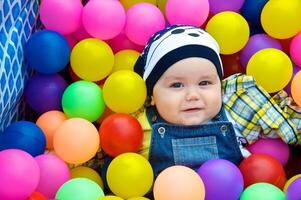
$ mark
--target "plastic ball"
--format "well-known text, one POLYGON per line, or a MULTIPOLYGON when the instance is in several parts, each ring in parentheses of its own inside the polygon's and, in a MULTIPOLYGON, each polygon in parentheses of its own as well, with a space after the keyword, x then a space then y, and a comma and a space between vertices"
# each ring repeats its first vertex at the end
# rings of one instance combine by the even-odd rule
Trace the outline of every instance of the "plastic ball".
POLYGON ((83 163, 89 160, 95 155, 98 150, 99 146, 99 135, 97 130, 94 125, 90 122, 84 119, 80 118, 72 118, 63 122, 56 131, 54 137, 53 143, 55 152, 61 159, 68 163, 74 164, 78 164, 83 163))
POLYGON ((33 157, 44 153, 46 145, 46 139, 44 134, 42 130, 34 123, 27 121, 17 121, 8 126, 3 132, 0 136, 0 152, 1 150, 10 149, 19 149, 24 151, 32 155, 33 157))
POLYGON ((117 196, 107 195, 109 196, 105 196, 98 199, 99 200, 125 200, 122 198, 117 196))
POLYGON ((44 195, 39 192, 34 192, 25 200, 48 200, 44 195))
POLYGON ((66 182, 61 186, 56 194, 55 198, 58 199, 68 200, 72 200, 95 199, 95 200, 99 198, 104 196, 104 194, 101 188, 95 182, 85 178, 75 178, 66 182))
POLYGON ((53 137, 56 130, 67 118, 65 114, 63 112, 55 110, 51 110, 53 111, 49 111, 43 114, 37 119, 36 124, 38 126, 41 128, 46 138, 46 148, 49 149, 53 149, 53 137))
POLYGON ((241 50, 246 44, 249 38, 250 30, 247 22, 240 14, 230 11, 226 11, 217 14, 212 17, 208 22, 206 26, 206 31, 214 37, 217 41, 220 47, 221 54, 226 54, 226 55, 235 53, 241 50))
POLYGON ((189 1, 175 0, 168 0, 166 4, 165 12, 168 21, 171 25, 176 24, 185 24, 197 26, 201 26, 206 20, 208 16, 209 12, 209 4, 208 0, 189 1))
POLYGON ((292 40, 290 44, 290 53, 291 57, 295 64, 299 66, 300 68, 301 66, 301 56, 300 51, 301 53, 301 32, 297 34, 292 40))
POLYGON ((146 86, 144 80, 136 73, 132 71, 128 70, 120 70, 115 72, 109 76, 106 80, 104 84, 103 89, 104 100, 107 106, 113 111, 117 113, 132 113, 136 111, 142 107, 146 99, 146 86))
POLYGON ((61 105, 61 101, 63 93, 67 86, 67 84, 65 80, 58 74, 50 75, 46 75, 39 74, 32 76, 28 81, 25 87, 25 97, 26 101, 33 110, 41 114, 51 110, 61 110, 62 106, 61 105))
POLYGON ((280 162, 271 156, 270 155, 262 154, 252 154, 252 155, 243 160, 240 164, 239 167, 244 179, 244 186, 245 188, 255 183, 261 182, 265 182, 270 183, 276 186, 281 189, 282 189, 285 183, 286 177, 283 167, 280 162))
POLYGON ((156 6, 156 0, 120 0, 121 3, 126 10, 127 10, 134 5, 138 3, 145 2, 152 4, 156 6))
POLYGON ((261 23, 266 33, 275 38, 280 39, 284 39, 292 37, 298 33, 301 29, 301 1, 297 0, 289 0, 291 1, 283 0, 279 0, 275 1, 268 1, 265 5, 262 11, 261 16, 261 23))
POLYGON ((279 161, 284 167, 288 161, 290 153, 289 150, 289 146, 280 139, 266 138, 261 138, 254 143, 246 147, 252 154, 256 153, 260 153, 269 155, 273 157, 279 161))
POLYGON ((134 50, 126 49, 127 50, 122 50, 116 53, 115 55, 115 59, 114 66, 112 72, 115 72, 119 70, 132 70, 133 72, 134 66, 137 60, 140 55, 140 53, 139 52, 134 50))
POLYGON ((268 0, 255 0, 257 1, 251 0, 245 0, 243 5, 240 10, 241 15, 249 22, 253 24, 260 25, 260 17, 262 10, 264 6, 268 0))
POLYGON ((65 1, 57 0, 43 0, 41 3, 39 10, 40 16, 42 22, 45 26, 48 29, 56 31, 62 34, 69 34, 73 32, 80 26, 81 22, 81 17, 83 6, 80 0, 63 0, 65 1))
POLYGON ((48 30, 43 30, 37 32, 32 35, 26 44, 24 49, 25 53, 25 57, 30 67, 36 70, 40 73, 47 74, 52 74, 56 73, 60 71, 68 64, 70 56, 70 48, 68 43, 64 37, 58 33, 54 31, 48 30))
POLYGON ((290 184, 298 178, 301 177, 301 174, 298 174, 292 177, 288 180, 287 180, 283 189, 283 191, 285 194, 290 184))
POLYGON ((240 200, 256 200, 285 200, 285 194, 278 188, 271 184, 267 183, 257 183, 255 184, 254 184, 245 189, 241 195, 240 200))
POLYGON ((68 44, 70 48, 70 50, 72 50, 74 46, 75 46, 78 41, 77 40, 72 34, 67 34, 69 35, 64 35, 65 38, 68 43, 68 44))
POLYGON ((100 116, 103 112, 105 108, 105 104, 104 104, 102 91, 98 85, 92 82, 88 81, 81 80, 73 83, 68 86, 63 95, 62 100, 62 105, 64 113, 70 118, 74 117, 78 117, 86 119, 92 122, 96 121, 100 116))
POLYGON ((245 47, 241 50, 240 55, 240 59, 243 66, 246 67, 249 60, 254 54, 260 50, 267 48, 273 48, 277 49, 282 50, 281 43, 277 40, 265 34, 256 34, 252 36, 251 36, 248 41, 245 47))
POLYGON ((129 40, 127 36, 126 36, 124 31, 122 31, 119 35, 108 41, 108 43, 112 49, 114 53, 116 53, 122 50, 130 49, 133 50, 140 52, 142 52, 144 48, 144 46, 140 45, 138 45, 134 43, 130 40, 129 40))
POLYGON ((143 131, 141 126, 137 119, 127 114, 123 114, 113 114, 106 118, 102 123, 99 129, 100 137, 100 143, 103 150, 111 156, 115 157, 120 154, 128 152, 137 152, 142 145, 143 135, 143 131))
POLYGON ((206 200, 227 199, 239 199, 240 194, 243 190, 243 177, 238 167, 229 161, 222 159, 213 159, 208 161, 201 165, 197 172, 200 176, 205 186, 206 200))
POLYGON ((86 178, 91 180, 95 182, 103 189, 104 189, 103 182, 100 176, 96 171, 91 168, 83 166, 80 166, 78 167, 73 168, 70 170, 71 174, 71 178, 86 178))
POLYGON ((224 74, 224 78, 225 78, 231 75, 238 73, 245 73, 245 69, 242 65, 240 61, 240 58, 239 53, 234 53, 236 54, 226 55, 221 55, 222 62, 223 64, 224 74))
POLYGON ((57 156, 49 154, 43 154, 45 155, 40 155, 34 158, 39 166, 40 170, 40 180, 38 185, 36 189, 36 191, 40 192, 44 195, 49 198, 54 198, 57 191, 64 183, 70 179, 70 172, 68 167, 66 163, 62 160, 57 157, 57 156))
POLYGON ((210 12, 214 14, 225 11, 231 11, 238 12, 243 5, 245 1, 246 0, 234 0, 236 1, 230 0, 217 1, 215 0, 209 0, 210 8, 210 12))
POLYGON ((191 169, 187 167, 178 165, 179 166, 172 166, 167 168, 161 172, 158 176, 155 181, 153 190, 155 199, 158 200, 172 200, 170 199, 177 200, 201 200, 205 199, 205 190, 203 181, 197 173, 191 169))
POLYGON ((15 149, 10 149, 6 150, 0 151, 0 178, 1 176, 0 185, 0 199, 6 200, 21 199, 25 199, 31 195, 35 190, 39 182, 40 177, 40 173, 39 166, 31 155, 23 151, 15 149))
POLYGON ((301 178, 299 177, 300 178, 296 178, 288 187, 286 193, 286 199, 289 200, 299 200, 301 197, 301 193, 300 189, 301 185, 301 178))
POLYGON ((253 76, 258 84, 262 86, 267 92, 272 93, 276 92, 284 88, 288 84, 290 80, 292 75, 293 69, 292 63, 289 57, 283 52, 277 49, 271 48, 267 48, 259 51, 252 56, 249 61, 247 65, 247 69, 246 70, 247 74, 253 76))
POLYGON ((114 63, 114 55, 109 45, 101 40, 94 38, 91 38, 80 41, 72 50, 70 60, 71 66, 76 75, 85 80, 96 81, 100 80, 106 77, 111 71, 113 67, 114 63))
POLYGON ((104 163, 101 168, 101 177, 103 181, 105 189, 109 191, 110 191, 110 189, 107 182, 107 170, 110 164, 113 159, 114 158, 109 156, 104 159, 104 163))
POLYGON ((146 45, 147 42, 152 35, 156 32, 163 29, 165 26, 165 20, 163 15, 159 9, 155 6, 151 4, 147 3, 138 3, 131 7, 127 12, 127 18, 125 26, 125 33, 128 38, 133 42, 139 45, 146 45))
POLYGON ((74 31, 72 35, 79 41, 89 38, 93 37, 88 33, 83 25, 81 25, 75 32, 74 31))
POLYGON ((110 188, 113 193, 118 196, 126 199, 132 197, 143 196, 150 190, 153 183, 153 171, 151 166, 149 162, 142 156, 138 154, 132 153, 125 153, 118 156, 112 160, 108 168, 107 173, 107 181, 110 188))
POLYGON ((301 88, 301 71, 298 71, 294 77, 291 84, 291 92, 293 100, 297 103, 297 105, 301 106, 301 92, 300 94, 301 88))
POLYGON ((149 198, 143 197, 135 197, 127 199, 128 200, 151 200, 149 198))
POLYGON ((82 13, 82 19, 83 25, 88 33, 92 36, 100 39, 105 40, 110 39, 118 35, 122 30, 125 24, 126 18, 126 14, 124 9, 122 5, 119 1, 113 0, 108 0, 104 1, 89 1, 85 6, 82 13))
POLYGON ((284 89, 290 97, 291 95, 292 97, 291 93, 291 85, 292 81, 295 76, 300 70, 301 69, 297 66, 294 66, 293 69, 293 73, 292 78, 291 78, 289 83, 288 83, 284 89))
POLYGON ((165 15, 166 6, 167 0, 156 0, 158 8, 159 8, 164 15, 165 15))

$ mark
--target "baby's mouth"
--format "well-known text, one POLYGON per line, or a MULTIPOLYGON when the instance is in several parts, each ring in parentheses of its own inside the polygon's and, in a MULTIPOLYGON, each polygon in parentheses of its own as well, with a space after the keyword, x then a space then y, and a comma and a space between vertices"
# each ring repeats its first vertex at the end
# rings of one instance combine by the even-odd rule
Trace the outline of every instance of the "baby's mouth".
POLYGON ((190 108, 182 110, 185 112, 197 112, 203 109, 196 107, 195 108, 190 108))

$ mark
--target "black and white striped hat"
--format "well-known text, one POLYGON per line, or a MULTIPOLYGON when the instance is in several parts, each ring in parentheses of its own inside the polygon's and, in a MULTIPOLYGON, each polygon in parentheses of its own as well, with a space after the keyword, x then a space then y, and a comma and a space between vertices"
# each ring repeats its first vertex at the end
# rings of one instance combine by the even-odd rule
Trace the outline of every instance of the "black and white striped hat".
POLYGON ((162 30, 156 33, 151 37, 137 61, 135 65, 134 69, 146 82, 148 94, 152 94, 152 91, 155 84, 166 70, 173 64, 180 60, 191 57, 200 57, 208 59, 215 65, 220 79, 222 79, 223 75, 222 61, 219 54, 220 50, 216 40, 212 36, 202 29, 198 27, 186 25, 173 25, 162 30))

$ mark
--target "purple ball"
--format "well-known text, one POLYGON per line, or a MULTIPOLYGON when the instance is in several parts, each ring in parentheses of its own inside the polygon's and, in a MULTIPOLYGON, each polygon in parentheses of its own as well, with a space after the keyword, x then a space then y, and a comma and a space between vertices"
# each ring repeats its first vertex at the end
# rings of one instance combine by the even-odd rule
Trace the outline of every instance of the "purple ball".
POLYGON ((197 172, 203 181, 205 186, 205 200, 213 200, 220 199, 235 200, 239 199, 239 197, 243 189, 244 182, 243 181, 243 177, 240 171, 237 166, 229 161, 222 159, 213 159, 206 162, 199 168, 197 172))
POLYGON ((231 11, 238 12, 243 5, 245 0, 238 0, 232 1, 234 0, 209 0, 210 8, 210 12, 214 14, 225 11, 231 11))
POLYGON ((284 89, 291 97, 291 83, 293 79, 297 72, 299 72, 300 69, 301 68, 295 65, 293 68, 293 73, 290 81, 284 89))
POLYGON ((256 34, 252 36, 251 36, 245 47, 241 50, 240 55, 240 59, 243 66, 246 67, 249 60, 257 51, 267 48, 275 48, 281 50, 282 50, 282 48, 281 43, 277 40, 272 38, 266 34, 256 34))
POLYGON ((288 186, 286 193, 286 199, 289 200, 300 200, 301 198, 301 189, 300 191, 301 185, 301 177, 300 177, 296 179, 288 186))
POLYGON ((65 80, 58 74, 50 75, 46 75, 39 74, 32 76, 27 83, 26 87, 25 88, 25 95, 26 101, 30 106, 33 110, 40 114, 52 110, 61 110, 61 99, 64 91, 67 86, 67 84, 65 80))

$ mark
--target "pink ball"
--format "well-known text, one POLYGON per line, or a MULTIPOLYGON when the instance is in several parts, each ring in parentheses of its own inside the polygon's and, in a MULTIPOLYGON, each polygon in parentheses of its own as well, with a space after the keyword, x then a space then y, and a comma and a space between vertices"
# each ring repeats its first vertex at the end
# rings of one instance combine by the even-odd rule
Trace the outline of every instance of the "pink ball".
POLYGON ((299 32, 292 40, 290 46, 290 54, 292 59, 297 66, 301 67, 301 52, 300 54, 301 50, 301 32, 299 32))
POLYGON ((72 35, 79 41, 80 41, 84 39, 90 38, 92 37, 85 29, 83 25, 81 25, 72 35))
POLYGON ((185 24, 197 26, 201 26, 206 20, 209 14, 209 4, 208 0, 184 0, 186 1, 180 0, 168 0, 166 4, 166 16, 168 21, 171 25, 176 24, 185 24))
POLYGON ((133 42, 139 45, 146 45, 147 42, 152 35, 156 32, 163 29, 165 26, 165 20, 163 15, 159 8, 158 8, 152 4, 148 3, 138 3, 128 9, 127 14, 127 19, 125 27, 125 33, 128 38, 133 42))
POLYGON ((92 36, 100 39, 105 40, 110 39, 116 36, 121 32, 124 27, 126 19, 126 15, 125 10, 120 2, 115 0, 107 0, 103 1, 95 0, 93 1, 89 1, 85 6, 83 10, 82 19, 83 25, 88 33, 92 36))
POLYGON ((80 0, 44 0, 41 2, 40 9, 40 17, 42 22, 45 26, 48 29, 56 31, 64 35, 69 34, 73 32, 78 29, 81 24, 81 14, 83 7, 80 0))
POLYGON ((24 151, 15 149, 7 149, 9 150, 4 150, 0 152, 0 200, 16 200, 25 199, 31 195, 35 190, 38 184, 40 177, 40 172, 39 167, 35 160, 31 155, 24 151))
POLYGON ((112 49, 114 53, 116 53, 121 50, 128 49, 137 50, 135 51, 141 52, 144 48, 144 46, 138 45, 134 43, 130 40, 129 40, 127 36, 126 36, 124 31, 122 31, 119 35, 108 41, 108 43, 112 49))
POLYGON ((283 142, 280 138, 275 139, 271 138, 262 138, 260 139, 254 143, 248 146, 247 147, 247 148, 252 154, 257 153, 267 154, 273 157, 279 161, 280 161, 283 166, 285 166, 289 158, 289 148, 287 144, 283 142))
POLYGON ((64 35, 64 36, 68 43, 71 51, 73 48, 77 43, 77 39, 72 35, 74 34, 67 34, 69 35, 64 35))
POLYGON ((39 166, 40 170, 40 180, 38 185, 36 191, 40 192, 49 198, 54 198, 57 191, 61 186, 64 183, 69 180, 71 175, 68 167, 66 163, 55 155, 48 154, 44 154, 36 157, 35 158, 36 161, 39 166))

